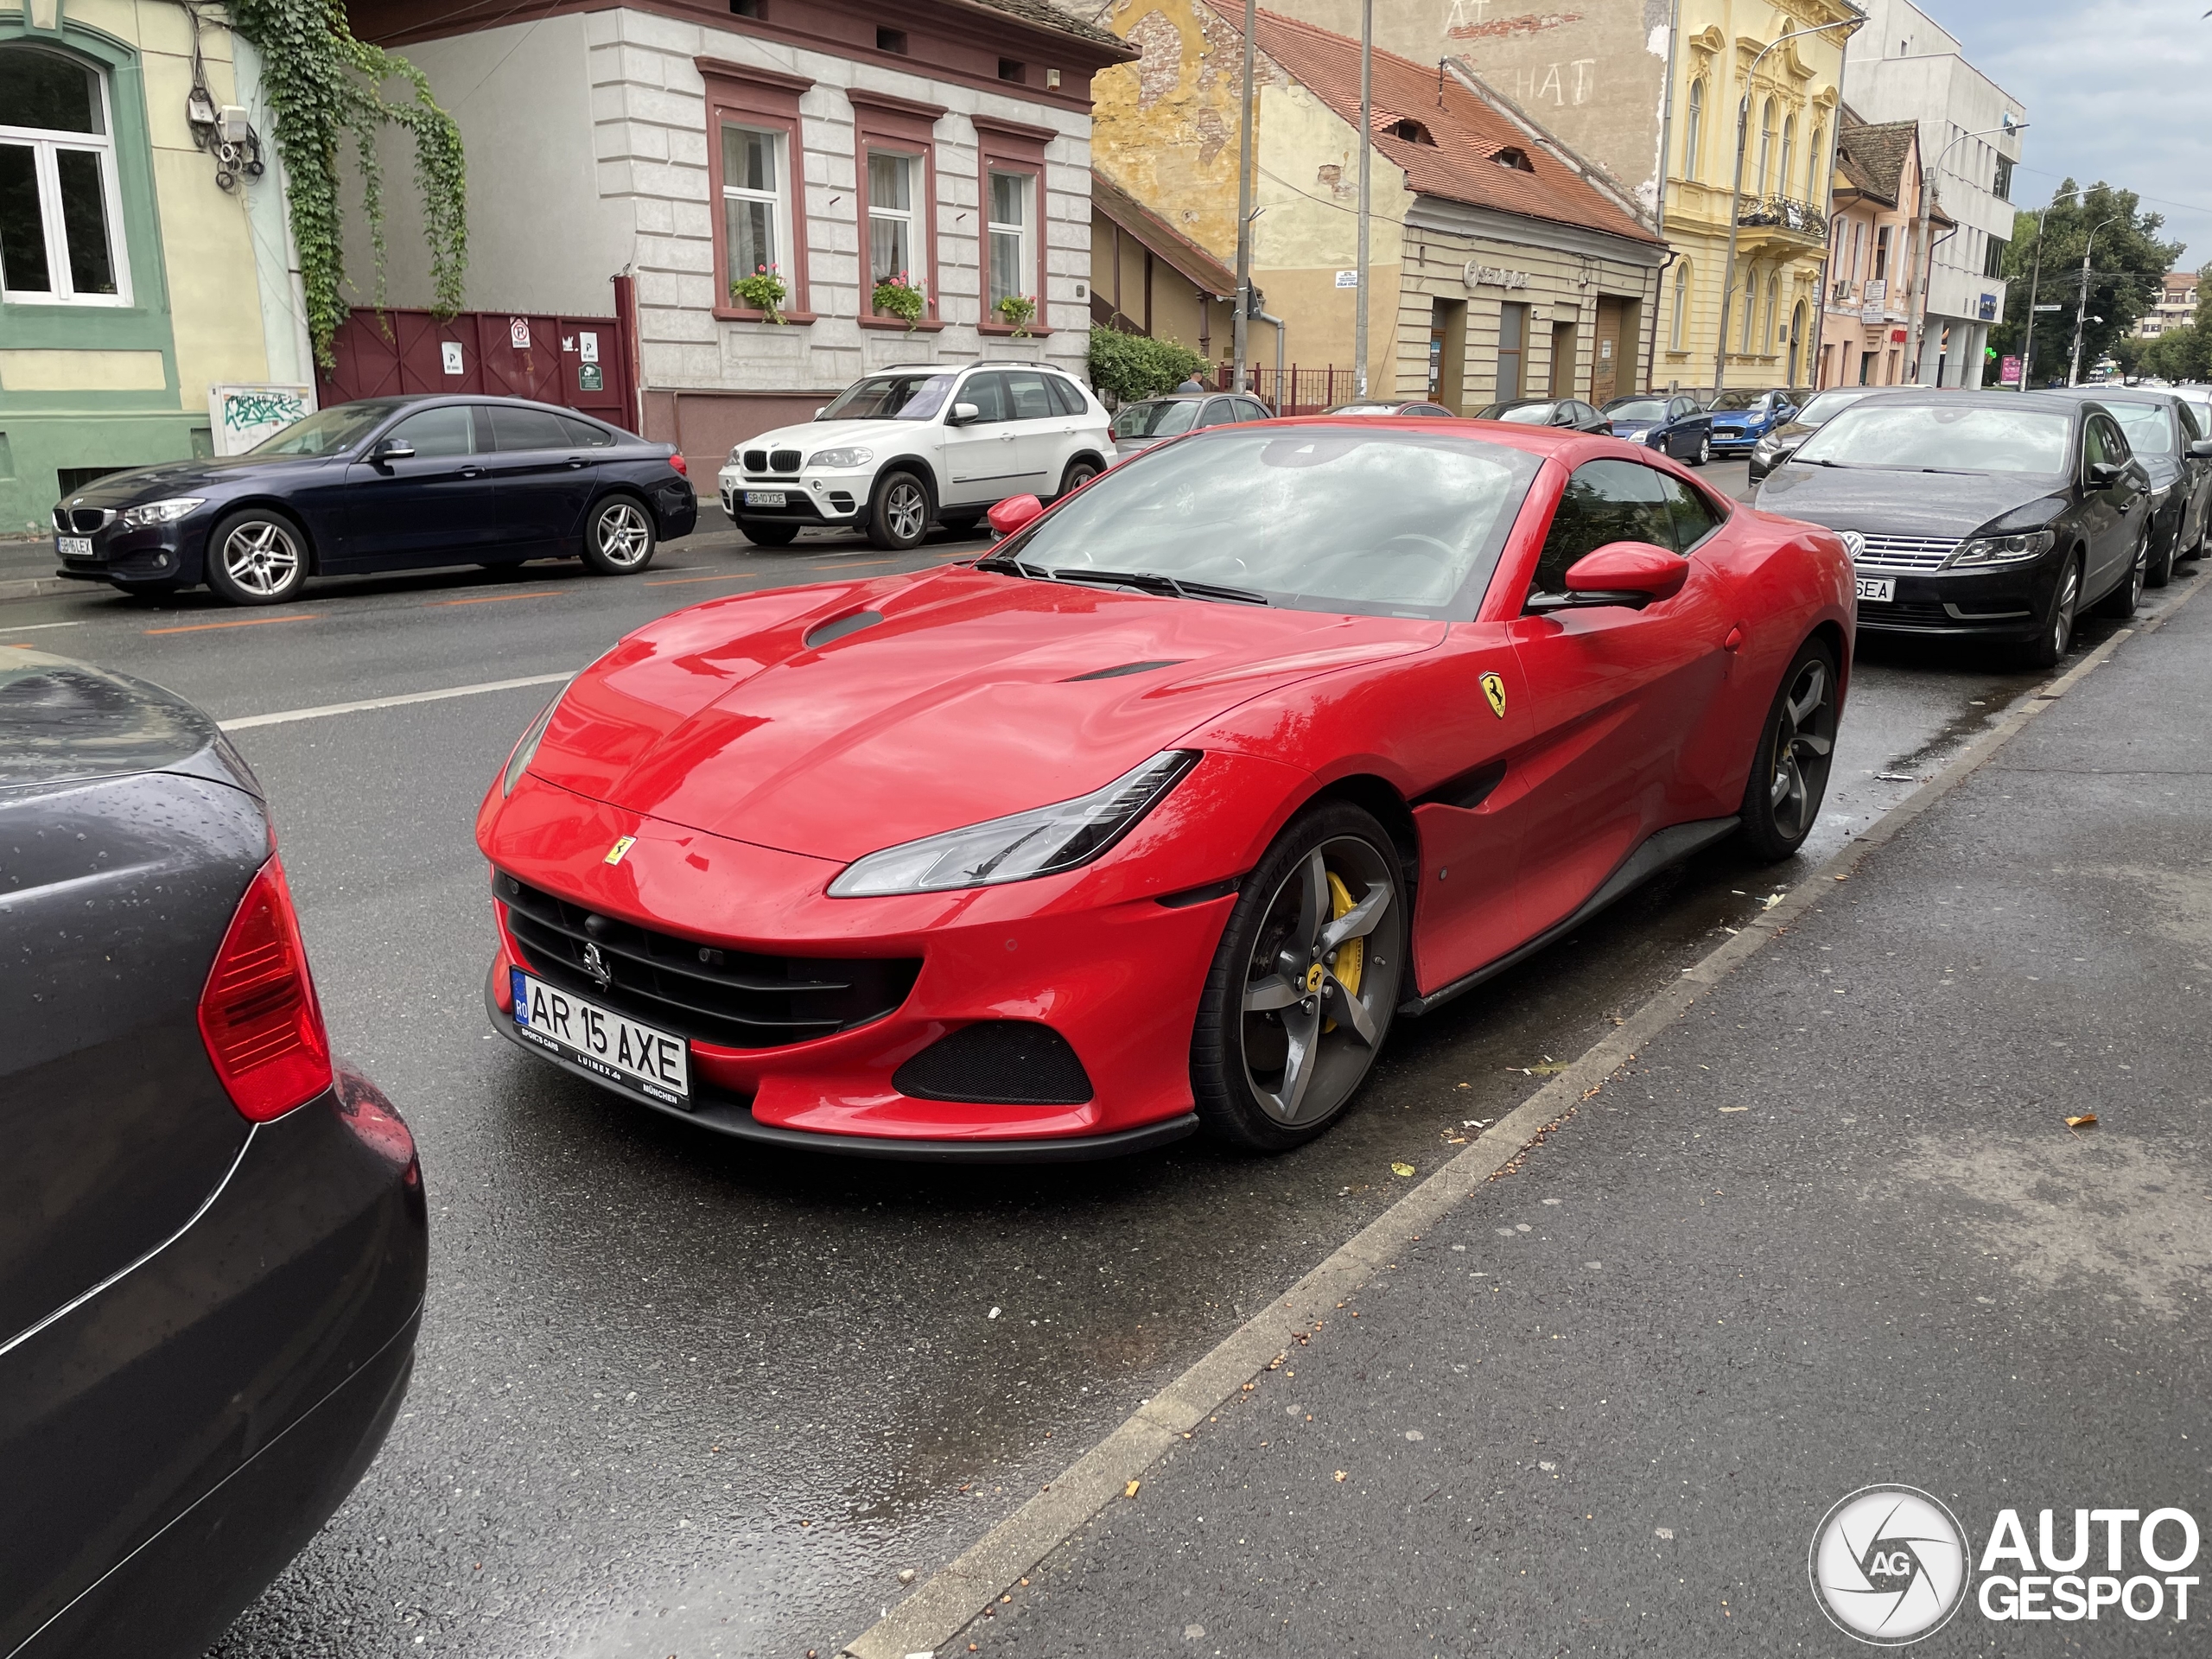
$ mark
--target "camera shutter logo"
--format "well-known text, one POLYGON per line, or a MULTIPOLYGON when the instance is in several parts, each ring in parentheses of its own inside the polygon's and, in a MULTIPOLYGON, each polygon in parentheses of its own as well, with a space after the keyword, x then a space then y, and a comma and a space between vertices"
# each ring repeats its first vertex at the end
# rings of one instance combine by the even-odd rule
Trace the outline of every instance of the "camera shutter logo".
POLYGON ((1968 1554, 1963 1530, 1946 1506, 1929 1494, 1910 1487, 1885 1484, 1862 1488, 1835 1504, 1815 1531, 1808 1561, 1814 1593, 1827 1617, 1848 1636, 1873 1645, 1900 1646, 1928 1636, 1945 1624, 1965 1599, 1968 1583, 1968 1554))

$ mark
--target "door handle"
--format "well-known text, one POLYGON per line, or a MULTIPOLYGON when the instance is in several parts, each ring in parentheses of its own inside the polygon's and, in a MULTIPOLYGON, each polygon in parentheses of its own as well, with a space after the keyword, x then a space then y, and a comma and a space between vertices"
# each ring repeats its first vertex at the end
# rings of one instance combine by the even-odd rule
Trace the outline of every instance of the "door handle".
POLYGON ((1000 441, 1006 442, 1012 442, 1015 437, 1012 432, 1001 433, 1000 441))
POLYGON ((584 459, 576 457, 569 457, 566 461, 566 466, 572 469, 583 467, 587 463, 584 459))
POLYGON ((1743 643, 1745 636, 1741 625, 1732 626, 1722 643, 1722 650, 1732 652, 1738 651, 1743 643))
POLYGON ((474 466, 465 466, 459 469, 459 476, 465 479, 477 478, 483 475, 483 468, 474 466))

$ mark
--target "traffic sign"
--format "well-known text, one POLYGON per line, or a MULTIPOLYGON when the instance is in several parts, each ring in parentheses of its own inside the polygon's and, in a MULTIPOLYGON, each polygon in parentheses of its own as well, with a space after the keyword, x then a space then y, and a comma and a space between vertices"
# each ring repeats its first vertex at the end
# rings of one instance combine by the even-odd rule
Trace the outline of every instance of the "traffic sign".
POLYGON ((2035 313, 2056 313, 2063 308, 2061 304, 2055 303, 2038 303, 2031 308, 2035 313))

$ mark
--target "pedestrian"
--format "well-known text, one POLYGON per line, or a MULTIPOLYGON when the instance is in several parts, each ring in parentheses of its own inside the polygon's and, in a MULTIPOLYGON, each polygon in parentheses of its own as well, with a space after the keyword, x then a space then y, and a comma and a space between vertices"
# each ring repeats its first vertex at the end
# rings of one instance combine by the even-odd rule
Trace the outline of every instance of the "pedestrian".
POLYGON ((1206 389, 1193 372, 1174 389, 1178 394, 1189 393, 1203 393, 1206 389))

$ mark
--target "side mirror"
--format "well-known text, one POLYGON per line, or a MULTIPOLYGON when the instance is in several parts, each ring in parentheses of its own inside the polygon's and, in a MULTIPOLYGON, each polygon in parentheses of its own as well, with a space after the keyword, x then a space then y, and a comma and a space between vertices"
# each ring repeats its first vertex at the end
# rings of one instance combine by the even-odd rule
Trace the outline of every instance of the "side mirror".
POLYGON ((2126 469, 2121 464, 2107 461, 2092 463, 2088 470, 2088 487, 2100 490, 2111 488, 2121 480, 2126 469))
POLYGON ((826 415, 828 406, 818 406, 810 418, 814 421, 820 421, 826 415))
POLYGON ((1040 516, 1044 510, 1043 503, 1033 494, 1024 494, 1003 499, 990 509, 986 517, 995 534, 1001 537, 1010 536, 1040 516))
POLYGON ((1605 544, 1577 561, 1566 574, 1567 594, 1563 596, 1545 595, 1531 601, 1529 609, 1539 611, 1618 605, 1638 609, 1656 601, 1671 597, 1684 586, 1689 568, 1683 556, 1650 543, 1624 541, 1605 544))
POLYGON ((979 406, 971 402, 961 401, 953 404, 946 417, 946 424, 952 426, 963 426, 975 423, 980 419, 981 412, 979 406))
POLYGON ((416 452, 413 446, 400 439, 388 439, 378 446, 372 457, 377 462, 383 462, 413 458, 416 452))
POLYGON ((2212 439, 2200 439, 2191 442, 2188 447, 2187 454, 2189 459, 2203 460, 2212 459, 2212 439))

